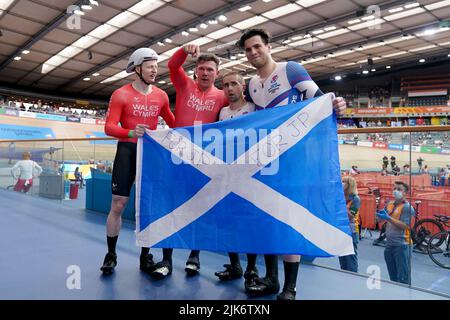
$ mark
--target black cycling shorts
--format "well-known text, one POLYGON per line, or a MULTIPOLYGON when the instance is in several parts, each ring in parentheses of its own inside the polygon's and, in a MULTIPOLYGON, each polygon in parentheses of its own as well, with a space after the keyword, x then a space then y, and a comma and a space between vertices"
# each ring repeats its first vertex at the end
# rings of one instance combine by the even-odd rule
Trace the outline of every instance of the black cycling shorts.
POLYGON ((114 161, 112 176, 112 194, 116 195, 129 197, 133 184, 135 180, 136 172, 136 162, 137 144, 130 142, 118 142, 116 155, 114 161))

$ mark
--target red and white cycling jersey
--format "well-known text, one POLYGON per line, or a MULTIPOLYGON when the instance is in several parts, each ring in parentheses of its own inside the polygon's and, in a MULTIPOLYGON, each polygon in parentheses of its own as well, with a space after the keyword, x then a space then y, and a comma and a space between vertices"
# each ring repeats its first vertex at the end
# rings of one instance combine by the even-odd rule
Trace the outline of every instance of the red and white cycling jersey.
POLYGON ((129 130, 134 130, 137 124, 147 124, 151 130, 156 129, 158 122, 158 116, 161 116, 166 122, 169 127, 174 127, 175 118, 169 107, 169 100, 167 94, 162 90, 152 85, 152 92, 146 95, 136 90, 130 83, 114 91, 111 97, 104 130, 107 135, 115 137, 124 142, 137 142, 137 138, 128 138, 129 130))
POLYGON ((175 127, 188 126, 194 125, 194 122, 210 123, 218 120, 218 115, 223 106, 228 105, 228 101, 223 91, 214 86, 203 92, 198 86, 197 82, 187 76, 182 66, 188 55, 181 47, 171 58, 168 64, 171 80, 176 90, 175 119, 175 127))

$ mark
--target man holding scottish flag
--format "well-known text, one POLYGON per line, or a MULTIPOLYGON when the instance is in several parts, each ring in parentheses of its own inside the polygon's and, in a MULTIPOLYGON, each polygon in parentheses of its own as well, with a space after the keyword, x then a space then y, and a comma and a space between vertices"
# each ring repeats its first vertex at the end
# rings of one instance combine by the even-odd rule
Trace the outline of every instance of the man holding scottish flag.
MULTIPOLYGON (((323 94, 304 68, 298 63, 292 61, 277 63, 271 57, 270 35, 262 29, 249 29, 242 35, 238 43, 240 47, 244 49, 248 60, 257 70, 257 75, 249 81, 248 92, 250 97, 256 105, 256 111, 281 106, 316 97, 323 94)), ((255 285, 246 288, 248 294, 256 296, 278 293, 279 289, 277 255, 265 255, 266 277, 256 279, 255 285)), ((285 282, 282 293, 276 297, 280 300, 295 300, 297 275, 300 259, 300 255, 284 255, 285 282)), ((333 101, 334 112, 340 115, 345 114, 346 104, 344 99, 339 97, 333 101)))
MULTIPOLYGON (((212 54, 200 54, 200 46, 193 44, 187 44, 175 52, 168 63, 171 79, 176 91, 175 118, 175 127, 181 127, 209 123, 217 121, 219 112, 228 102, 222 90, 215 87, 214 83, 219 73, 218 69, 220 61, 218 57, 212 54), (185 62, 189 55, 197 59, 195 69, 196 81, 188 77, 182 66, 185 62)), ((163 248, 163 260, 158 262, 155 269, 150 275, 156 279, 163 279, 172 273, 172 248, 163 248)), ((185 272, 190 276, 198 275, 200 267, 199 250, 192 250, 186 263, 185 272)))
MULTIPOLYGON (((242 104, 224 111, 222 116, 232 116, 233 120, 155 131, 148 130, 138 142, 136 204, 136 243, 142 247, 177 248, 224 252, 266 254, 266 276, 246 286, 246 292, 256 296, 279 293, 277 255, 285 255, 285 285, 278 299, 295 299, 295 288, 300 255, 325 257, 350 255, 354 253, 340 175, 336 120, 333 113, 342 113, 346 106, 345 101, 330 94, 323 95, 300 64, 275 63, 270 56, 270 47, 267 34, 260 30, 252 30, 242 42, 250 62, 256 67, 259 75, 250 81, 248 95, 253 99, 256 110, 265 110, 238 117, 242 104), (304 159, 304 166, 299 167, 298 158, 304 159), (162 170, 150 170, 156 166, 162 170), (175 184, 178 191, 172 192, 175 184)), ((208 103, 201 103, 198 110, 214 111, 214 107, 208 103)), ((237 274, 217 273, 221 277, 232 277, 237 274)))
MULTIPOLYGON (((219 116, 219 121, 222 121, 235 118, 255 111, 255 105, 251 102, 245 101, 244 93, 246 86, 245 82, 241 74, 235 71, 232 71, 225 74, 222 78, 222 84, 223 90, 230 103, 230 105, 221 109, 219 116)), ((229 252, 230 264, 224 264, 225 270, 215 272, 215 275, 222 281, 226 281, 240 278, 244 275, 246 288, 253 283, 253 279, 258 278, 258 271, 256 265, 257 254, 247 253, 247 267, 245 273, 243 274, 240 262, 239 254, 235 252, 229 252)))
MULTIPOLYGON (((157 62, 158 56, 156 52, 149 48, 139 48, 131 55, 126 69, 126 73, 136 73, 135 81, 116 90, 111 97, 104 130, 106 134, 119 139, 112 175, 112 197, 111 206, 106 225, 108 251, 105 256, 101 270, 105 274, 112 274, 117 264, 116 246, 122 223, 122 215, 129 200, 131 190, 135 180, 136 166, 136 145, 138 138, 144 134, 146 128, 155 131, 158 121, 158 116, 162 116, 169 126, 173 127, 175 119, 170 109, 168 96, 165 92, 153 85, 157 74, 158 66, 157 62)), ((140 269, 147 273, 153 272, 155 265, 152 254, 148 253, 150 248, 142 246, 140 260, 140 269)))

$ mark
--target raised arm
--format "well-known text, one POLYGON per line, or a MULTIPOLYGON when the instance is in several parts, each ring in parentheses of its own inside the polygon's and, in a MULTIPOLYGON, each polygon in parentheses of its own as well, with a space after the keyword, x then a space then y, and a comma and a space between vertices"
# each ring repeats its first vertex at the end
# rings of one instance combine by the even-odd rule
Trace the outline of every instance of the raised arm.
POLYGON ((165 96, 165 101, 163 106, 160 112, 161 117, 165 120, 166 124, 171 128, 173 128, 175 123, 175 117, 171 110, 170 111, 169 99, 166 93, 165 96))
POLYGON ((168 63, 169 72, 170 74, 170 78, 175 87, 181 88, 184 87, 189 78, 186 74, 182 66, 187 59, 188 53, 184 49, 184 47, 182 47, 173 54, 168 63))

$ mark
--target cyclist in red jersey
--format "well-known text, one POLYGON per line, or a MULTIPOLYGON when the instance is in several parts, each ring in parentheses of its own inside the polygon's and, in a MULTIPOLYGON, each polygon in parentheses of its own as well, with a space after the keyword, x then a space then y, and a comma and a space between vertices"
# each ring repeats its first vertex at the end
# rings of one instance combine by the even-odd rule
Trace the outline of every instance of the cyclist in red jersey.
MULTIPOLYGON (((218 68, 220 60, 217 56, 210 54, 200 54, 200 49, 198 45, 188 44, 176 51, 169 61, 168 64, 171 80, 176 90, 175 119, 175 127, 188 126, 203 123, 209 123, 217 121, 220 110, 229 104, 227 99, 223 91, 215 87, 214 83, 219 73, 218 68), (193 57, 197 58, 195 70, 196 81, 187 76, 182 66, 185 62, 189 54, 193 57)), ((156 279, 162 279, 172 273, 172 255, 173 249, 163 249, 163 260, 157 263, 155 270, 150 274, 156 279)), ((199 254, 199 250, 192 250, 187 261, 185 270, 189 276, 197 275, 200 268, 199 254)))
MULTIPOLYGON (((101 271, 105 274, 111 274, 117 264, 116 245, 121 226, 121 216, 128 202, 131 189, 135 179, 136 169, 136 150, 138 137, 142 137, 146 128, 153 130, 158 126, 158 116, 162 116, 169 126, 173 128, 175 119, 169 107, 169 100, 166 93, 153 85, 157 72, 157 63, 158 55, 151 48, 142 48, 135 51, 130 57, 126 71, 129 73, 136 72, 137 78, 134 82, 115 90, 111 97, 105 125, 105 133, 119 139, 112 174, 112 197, 111 208, 107 220, 107 238, 108 252, 105 257, 101 271)), ((149 252, 149 248, 142 248, 140 259, 140 270, 149 273, 154 270, 153 256, 149 252)))
POLYGON ((219 73, 218 68, 219 60, 215 55, 209 54, 204 54, 200 55, 200 50, 198 45, 185 45, 173 54, 168 64, 171 79, 176 91, 175 117, 176 115, 175 127, 188 126, 192 126, 195 122, 208 123, 214 122, 218 120, 218 115, 222 107, 228 105, 228 101, 223 91, 215 87, 214 83, 219 73), (195 70, 196 81, 187 76, 182 66, 190 53, 194 57, 198 57, 195 70))

